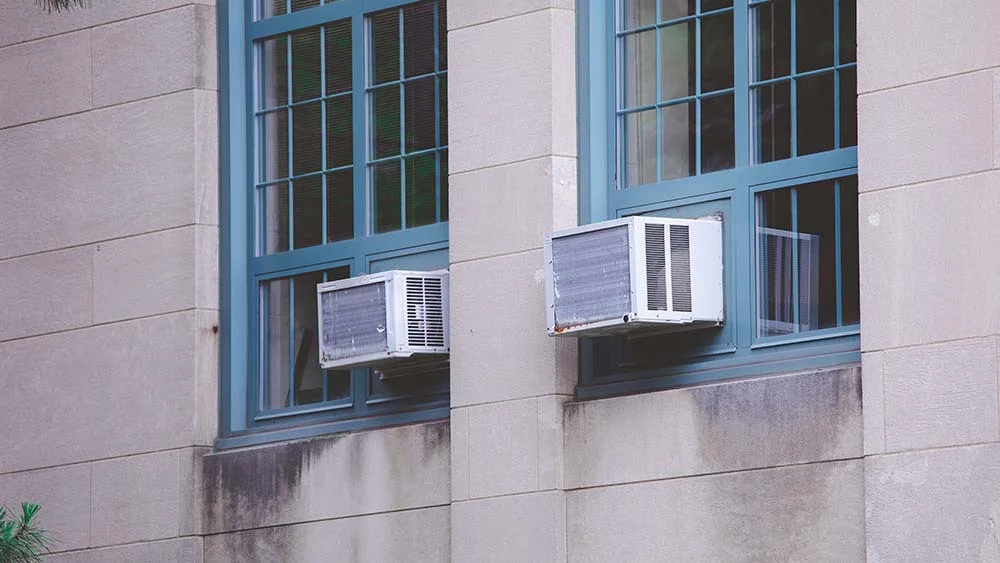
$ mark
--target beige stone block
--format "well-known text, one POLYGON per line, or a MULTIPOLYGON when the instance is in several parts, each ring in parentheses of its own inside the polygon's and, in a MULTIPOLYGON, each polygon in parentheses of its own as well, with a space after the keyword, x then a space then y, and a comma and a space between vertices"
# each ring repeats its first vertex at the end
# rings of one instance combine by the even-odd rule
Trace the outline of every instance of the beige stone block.
POLYGON ((212 447, 193 447, 178 450, 179 492, 178 504, 179 508, 179 536, 203 535, 203 499, 202 495, 204 488, 202 479, 204 474, 202 464, 202 458, 212 452, 212 447))
POLYGON ((859 135, 859 187, 863 192, 993 169, 993 73, 988 71, 953 77, 860 96, 858 109, 859 135))
POLYGON ((45 563, 203 563, 203 542, 201 537, 185 537, 161 541, 145 542, 119 546, 56 554, 45 558, 45 563))
POLYGON ((0 475, 0 506, 5 506, 19 514, 22 501, 38 504, 41 508, 38 514, 38 525, 49 533, 56 541, 54 548, 61 551, 84 548, 90 545, 91 515, 91 470, 89 465, 79 464, 31 471, 0 475))
POLYGON ((570 0, 472 0, 474 1, 455 2, 448 5, 448 29, 453 30, 539 11, 551 8, 556 8, 573 11, 574 7, 574 1, 570 0))
POLYGON ((0 186, 6 197, 0 211, 4 243, 0 248, 0 258, 19 255, 192 224, 196 215, 195 206, 194 155, 196 124, 196 93, 189 91, 27 125, 0 130, 0 186))
POLYGON ((532 399, 509 401, 472 406, 467 409, 469 421, 469 464, 470 498, 476 498, 538 490, 538 399, 532 399))
POLYGON ((88 247, 34 255, 0 262, 0 302, 3 306, 0 316, 0 340, 4 340, 45 333, 82 327, 91 324, 93 315, 92 296, 93 277, 92 250, 88 247))
POLYGON ((450 433, 448 421, 442 421, 360 432, 301 442, 284 442, 251 449, 218 452, 202 458, 205 532, 212 534, 250 528, 444 505, 450 503, 450 433))
POLYGON ((575 159, 562 157, 544 157, 536 159, 451 175, 449 179, 449 213, 450 261, 456 262, 542 248, 545 233, 560 229, 575 226, 577 216, 575 159))
POLYGON ((860 241, 862 350, 867 351, 1000 333, 1000 293, 994 290, 1000 277, 1000 223, 996 219, 996 210, 1000 208, 1000 173, 987 173, 863 195, 860 199, 860 241))
POLYGON ((493 563, 523 562, 542 563, 562 563, 566 561, 567 536, 566 531, 567 516, 565 494, 561 490, 452 503, 451 561, 458 562, 493 563))
POLYGON ((205 544, 205 560, 214 563, 242 563, 252 561, 269 561, 287 563, 316 563, 338 561, 357 563, 422 563, 445 562, 449 560, 449 508, 445 506, 332 520, 328 520, 209 536, 205 544))
POLYGON ((218 168, 219 154, 218 93, 210 91, 198 90, 194 92, 195 106, 194 145, 195 217, 195 223, 201 225, 219 225, 219 172, 218 168))
POLYGON ((564 489, 564 430, 563 419, 564 407, 571 397, 560 395, 549 395, 538 398, 538 490, 564 489))
POLYGON ((996 526, 1000 516, 1000 445, 984 445, 870 457, 865 460, 866 517, 868 561, 919 563, 935 563, 947 561, 1000 561, 1000 532, 996 526))
POLYGON ((884 353, 885 446, 888 451, 896 451, 996 441, 1000 438, 998 427, 997 346, 995 337, 889 350, 884 353))
POLYGON ((1000 65, 1000 36, 995 32, 1000 22, 1000 3, 975 0, 929 0, 921 2, 918 10, 910 0, 858 1, 859 69, 859 91, 866 92, 1000 65))
POLYGON ((0 409, 7 422, 6 432, 0 434, 0 473, 180 447, 194 443, 195 373, 195 312, 184 312, 19 340, 0 344, 0 373, 4 374, 4 392, 0 394, 0 409))
POLYGON ((453 501, 469 499, 470 493, 470 465, 469 418, 469 408, 456 408, 451 411, 450 429, 451 433, 451 484, 453 501))
POLYGON ((854 367, 745 380, 567 404, 565 416, 565 476, 567 489, 703 474, 859 457, 863 446, 860 372, 854 367))
POLYGON ((93 2, 88 9, 76 9, 59 13, 47 13, 33 2, 0 2, 0 20, 5 23, 0 29, 0 45, 7 45, 94 26, 135 17, 187 4, 215 5, 215 0, 99 0, 93 2))
POLYGON ((131 456, 92 463, 92 546, 101 546, 178 537, 180 520, 181 481, 180 456, 178 449, 150 454, 131 456))
POLYGON ((641 561, 705 561, 748 562, 797 561, 843 563, 865 561, 864 471, 860 459, 633 484, 566 492, 569 561, 573 563, 641 561))
POLYGON ((566 10, 543 10, 449 33, 449 105, 450 173, 455 173, 549 155, 575 156, 575 117, 574 97, 560 98, 571 85, 555 83, 565 81, 565 69, 556 70, 556 65, 572 61, 575 24, 573 12, 566 10), (574 119, 566 123, 569 113, 574 114, 574 119), (508 41, 516 35, 518 41, 508 41))
MULTIPOLYGON (((92 101, 91 82, 91 36, 89 31, 85 30, 0 49, 0 115, 0 128, 77 112, 89 109, 92 101)), ((0 8, 0 19, 7 28, 7 21, 1 16, 4 8, 0 8)))
POLYGON ((572 394, 577 378, 576 344, 575 340, 550 338, 546 333, 543 258, 541 249, 512 255, 451 264, 451 398, 453 406, 458 406, 554 394, 572 394))
POLYGON ((862 354, 862 382, 864 450, 866 456, 885 452, 885 438, 886 430, 883 373, 883 354, 879 352, 867 352, 862 354))
POLYGON ((93 99, 95 106, 105 106, 192 88, 215 88, 215 55, 214 9, 207 6, 192 5, 155 13, 93 28, 93 99))
POLYGON ((219 407, 218 385, 219 379, 219 343, 220 325, 219 312, 212 310, 196 310, 195 315, 195 353, 194 384, 195 392, 194 431, 193 444, 211 446, 218 435, 219 407))

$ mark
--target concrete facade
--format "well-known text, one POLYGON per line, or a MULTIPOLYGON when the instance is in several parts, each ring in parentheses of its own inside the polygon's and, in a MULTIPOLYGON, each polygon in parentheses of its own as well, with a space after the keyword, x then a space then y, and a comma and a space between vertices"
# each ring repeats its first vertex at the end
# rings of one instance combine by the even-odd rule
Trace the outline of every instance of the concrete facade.
POLYGON ((233 449, 217 449, 219 307, 219 139, 216 4, 213 0, 96 0, 90 9, 46 16, 29 0, 0 2, 0 357, 0 505, 28 500, 42 504, 42 523, 58 540, 47 562, 376 562, 859 561, 880 562, 1000 561, 1000 292, 1000 49, 1000 4, 992 0, 930 0, 926 9, 913 10, 908 0, 858 0, 861 364, 770 375, 596 400, 576 400, 576 341, 545 336, 542 235, 577 222, 576 2, 566 0, 453 0, 448 8, 451 329, 451 417, 430 422, 233 449))

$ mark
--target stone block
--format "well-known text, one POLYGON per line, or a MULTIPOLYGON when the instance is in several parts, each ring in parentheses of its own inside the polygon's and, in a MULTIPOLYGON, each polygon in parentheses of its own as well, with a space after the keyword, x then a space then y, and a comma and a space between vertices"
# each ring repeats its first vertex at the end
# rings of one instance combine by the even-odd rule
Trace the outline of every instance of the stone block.
MULTIPOLYGON (((0 49, 0 102, 0 128, 86 110, 91 107, 91 36, 89 31, 85 30, 0 49)), ((7 28, 7 21, 1 16, 4 8, 0 8, 0 19, 7 28)))
POLYGON ((862 386, 864 450, 866 456, 885 452, 885 413, 883 371, 883 354, 879 352, 867 352, 862 354, 862 386))
POLYGON ((470 493, 470 466, 469 417, 469 408, 456 408, 451 411, 450 427, 451 435, 451 484, 453 501, 469 499, 470 493))
POLYGON ((574 83, 556 85, 556 79, 565 81, 565 69, 555 70, 558 64, 573 64, 575 22, 573 12, 566 10, 542 10, 449 33, 449 104, 450 174, 549 155, 574 156, 576 143, 574 96, 560 98, 574 83), (566 123, 569 113, 574 118, 566 123), (518 41, 508 41, 516 35, 518 41))
POLYGON ((0 213, 4 244, 0 248, 0 258, 8 257, 192 224, 195 217, 195 167, 196 97, 193 90, 26 125, 0 130, 0 167, 6 199, 0 213))
POLYGON ((89 465, 79 464, 38 470, 0 475, 0 505, 19 512, 21 502, 31 502, 39 505, 38 523, 41 528, 48 531, 57 542, 53 547, 60 551, 84 548, 90 545, 91 515, 91 470, 89 465))
POLYGON ((1000 274, 1000 223, 996 219, 996 209, 1000 209, 1000 173, 979 174, 860 196, 860 242, 862 350, 868 351, 986 335, 1000 333, 1000 293, 994 290, 1000 274))
POLYGON ((135 544, 56 554, 43 559, 47 563, 203 563, 203 542, 201 537, 185 537, 170 540, 136 543, 135 544))
POLYGON ((544 563, 562 563, 566 561, 566 528, 567 518, 565 494, 561 490, 457 502, 452 504, 451 560, 457 562, 494 563, 521 562, 544 563))
POLYGON ((4 340, 82 327, 91 324, 93 316, 92 292, 93 276, 92 250, 89 246, 67 250, 40 254, 0 262, 0 300, 3 304, 3 310, 0 314, 0 340, 4 340))
POLYGON ((215 48, 214 9, 204 5, 190 5, 113 23, 93 28, 93 101, 96 106, 106 106, 192 88, 215 88, 215 48))
POLYGON ((571 397, 560 395, 538 397, 538 490, 564 489, 564 430, 563 421, 564 407, 571 397))
POLYGON ((538 399, 531 399, 477 405, 468 408, 470 498, 475 498, 538 490, 538 399))
POLYGON ((195 315, 195 351, 194 386, 195 390, 194 433, 192 444, 211 446, 218 435, 219 407, 218 385, 219 379, 219 341, 220 325, 219 312, 212 310, 196 310, 195 315))
POLYGON ((993 169, 993 72, 984 71, 859 96, 858 116, 859 128, 859 187, 862 192, 932 180, 993 169))
POLYGON ((868 561, 919 563, 936 563, 946 561, 1000 561, 1000 534, 997 524, 1000 518, 1000 445, 984 445, 869 457, 865 461, 867 548, 868 561))
POLYGON ((855 368, 845 368, 737 381, 568 404, 565 413, 565 487, 576 488, 821 461, 861 457, 863 445, 860 372, 855 368))
POLYGON ((0 373, 4 374, 5 390, 0 395, 0 412, 4 412, 7 428, 0 436, 0 473, 181 447, 194 443, 195 369, 195 312, 184 312, 0 343, 0 373))
POLYGON ((215 0, 101 0, 94 2, 87 10, 72 10, 59 13, 47 13, 33 2, 0 2, 0 19, 4 24, 0 29, 0 46, 13 44, 43 37, 61 34, 70 31, 84 29, 103 24, 131 18, 188 4, 215 5, 215 0))
POLYGON ((444 505, 450 502, 450 434, 448 421, 443 421, 344 434, 308 441, 278 443, 251 449, 216 452, 202 458, 204 511, 203 516, 205 533, 213 534, 243 529, 444 505))
POLYGON ((913 9, 913 4, 907 0, 858 1, 859 67, 859 91, 867 92, 1000 65, 1000 36, 995 31, 1000 24, 1000 3, 975 0, 930 0, 920 3, 920 9, 913 9))
POLYGON ((218 168, 219 146, 218 96, 216 92, 198 90, 194 92, 195 106, 194 145, 195 216, 195 223, 201 225, 219 225, 219 172, 218 168))
POLYGON ((92 463, 92 546, 101 546, 171 538, 179 536, 180 520, 181 480, 180 455, 178 449, 150 454, 124 457, 92 463))
POLYGON ((558 8, 572 11, 575 3, 571 0, 475 0, 473 1, 457 2, 448 5, 448 29, 453 30, 539 11, 551 8, 558 8))
POLYGON ((995 337, 889 350, 884 353, 883 365, 885 413, 885 446, 888 451, 896 451, 997 441, 1000 437, 998 426, 997 345, 995 337))
POLYGON ((536 159, 451 175, 449 179, 449 199, 450 261, 456 262, 542 248, 544 234, 575 225, 577 217, 576 194, 576 168, 574 159, 562 157, 544 157, 536 159), (513 219, 499 222, 500 217, 513 219))
POLYGON ((576 343, 573 339, 556 339, 546 335, 543 257, 541 249, 527 252, 453 264, 451 268, 451 398, 453 406, 458 406, 554 394, 571 395, 577 380, 576 343))
POLYGON ((569 559, 570 563, 636 561, 709 561, 746 562, 799 561, 840 563, 865 561, 864 473, 861 459, 639 483, 566 492, 569 559))
POLYGON ((196 307, 195 289, 196 267, 201 260, 196 251, 196 229, 192 226, 110 241, 94 245, 94 321, 100 323, 165 313, 196 307))

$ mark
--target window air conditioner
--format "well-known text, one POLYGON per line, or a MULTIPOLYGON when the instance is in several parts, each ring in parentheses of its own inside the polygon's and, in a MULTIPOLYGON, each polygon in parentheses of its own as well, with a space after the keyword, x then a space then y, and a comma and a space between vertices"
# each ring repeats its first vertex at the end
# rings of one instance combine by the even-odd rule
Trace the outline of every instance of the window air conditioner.
POLYGON ((440 368, 447 364, 449 348, 448 271, 413 271, 394 270, 324 283, 317 286, 318 300, 320 365, 325 369, 341 369, 367 365, 375 368, 383 378, 408 375, 440 368))
POLYGON ((716 217, 692 220, 634 216, 569 229, 546 236, 544 245, 546 266, 547 329, 549 334, 581 336, 620 333, 642 329, 685 330, 720 325, 723 319, 722 221, 716 217))

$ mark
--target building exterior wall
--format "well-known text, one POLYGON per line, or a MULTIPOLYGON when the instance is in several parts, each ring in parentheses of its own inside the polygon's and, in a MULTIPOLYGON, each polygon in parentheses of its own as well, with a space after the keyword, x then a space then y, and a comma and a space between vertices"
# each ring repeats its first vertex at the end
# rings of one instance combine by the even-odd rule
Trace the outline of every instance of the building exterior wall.
POLYGON ((242 448, 216 449, 219 375, 218 140, 215 1, 103 0, 86 10, 45 16, 28 0, 0 2, 0 78, 0 347, 0 504, 29 500, 43 505, 43 524, 59 539, 48 561, 380 561, 931 561, 1000 560, 1000 504, 999 267, 1000 227, 1000 5, 992 0, 935 1, 917 12, 905 0, 858 0, 862 363, 595 400, 576 400, 577 352, 575 340, 545 336, 542 235, 577 222, 576 14, 573 0, 454 0, 449 7, 451 414, 444 420, 242 448))

